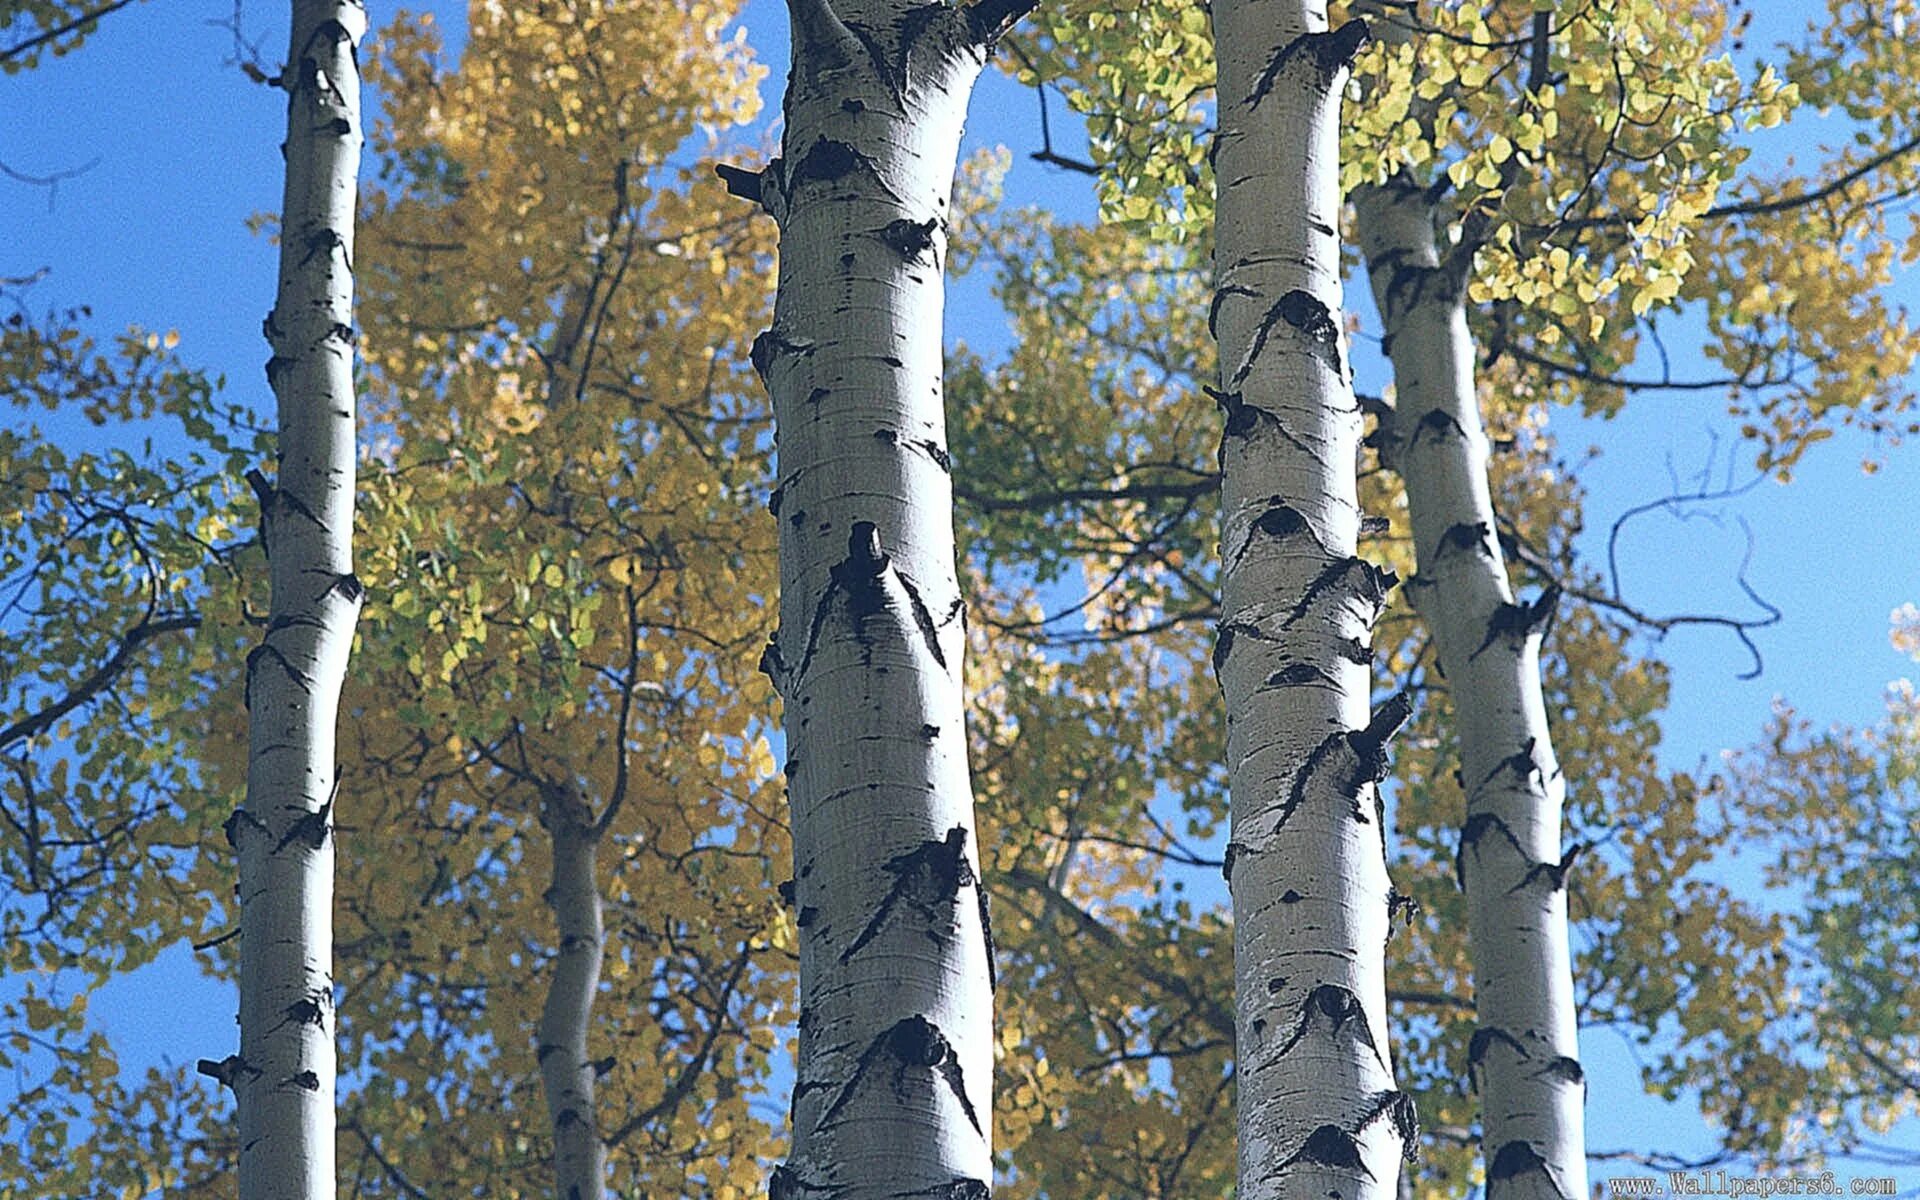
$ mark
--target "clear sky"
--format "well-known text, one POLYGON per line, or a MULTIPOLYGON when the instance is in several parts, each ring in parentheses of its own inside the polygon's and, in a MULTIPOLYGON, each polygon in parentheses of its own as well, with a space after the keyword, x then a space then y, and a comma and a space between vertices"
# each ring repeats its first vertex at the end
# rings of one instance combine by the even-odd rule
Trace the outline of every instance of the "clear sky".
MULTIPOLYGON (((278 208, 284 105, 278 93, 249 82, 233 65, 233 0, 153 0, 113 16, 79 54, 0 81, 0 165, 30 176, 76 172, 49 190, 0 176, 0 278, 49 270, 26 294, 30 308, 89 303, 101 337, 128 325, 180 330, 185 360, 226 375, 230 395, 270 412, 259 323, 273 296, 274 249, 245 228, 246 217, 278 208)), ((1733 582, 1747 544, 1733 520, 1744 517, 1755 533, 1748 582, 1784 613, 1779 625, 1755 635, 1767 663, 1762 678, 1741 682, 1748 654, 1723 631, 1679 631, 1660 648, 1674 668, 1674 700, 1664 753, 1673 766, 1691 766, 1755 739, 1778 696, 1818 723, 1874 721, 1885 684, 1913 667, 1887 643, 1888 611, 1920 596, 1920 523, 1910 519, 1920 487, 1920 447, 1876 448, 1846 434, 1814 449, 1789 487, 1766 483, 1732 503, 1697 508, 1690 519, 1656 513, 1631 524, 1622 542, 1623 581, 1632 600, 1649 611, 1753 612, 1733 582), (1864 475, 1859 460, 1873 454, 1885 462, 1879 475, 1864 475)), ((1581 474, 1589 489, 1587 552, 1602 555, 1607 527, 1626 508, 1690 486, 1704 466, 1743 481, 1751 455, 1736 444, 1717 401, 1683 393, 1638 397, 1615 422, 1555 419, 1566 450, 1603 449, 1581 474)), ((128 1067, 225 1055, 236 1039, 231 990, 200 977, 184 944, 147 971, 109 986, 93 1007, 128 1067)), ((1073 218, 1092 215, 1090 181, 1027 161, 1040 142, 1034 94, 991 72, 976 93, 968 145, 1008 144, 1016 154, 1008 201, 1049 203, 1073 218)), ((1585 1041, 1592 1085, 1592 1145, 1645 1145, 1653 1134, 1666 1149, 1706 1149, 1709 1135, 1685 1109, 1640 1097, 1631 1059, 1609 1034, 1585 1041)), ((1005 324, 977 275, 956 288, 947 333, 988 351, 1006 344, 1005 324)), ((753 0, 746 19, 751 43, 776 72, 765 86, 769 119, 777 107, 787 55, 785 10, 773 0, 753 0)), ((252 4, 239 11, 244 30, 273 64, 284 52, 283 4, 252 4)), ((464 23, 464 4, 432 0, 441 28, 455 35, 464 23)), ((1378 356, 1358 355, 1361 390, 1379 391, 1378 356)), ((1898 294, 1910 304, 1920 296, 1912 280, 1898 294)), ((1068 124, 1056 103, 1055 136, 1068 124)))

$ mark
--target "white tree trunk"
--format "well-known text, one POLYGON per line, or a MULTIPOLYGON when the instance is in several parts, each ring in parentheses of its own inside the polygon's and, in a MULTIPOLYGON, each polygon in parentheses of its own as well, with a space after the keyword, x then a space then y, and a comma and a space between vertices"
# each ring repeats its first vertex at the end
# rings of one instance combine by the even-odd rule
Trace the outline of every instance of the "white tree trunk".
POLYGON ((596 1069, 588 1054, 587 1039, 601 971, 603 939, 602 902, 597 890, 596 861, 600 832, 591 805, 575 788, 563 785, 550 788, 543 800, 541 820, 552 839, 552 876, 545 900, 554 913, 560 943, 536 1035, 536 1051, 554 1137, 556 1194, 562 1200, 600 1200, 604 1194, 605 1145, 598 1128, 595 1094, 596 1069))
POLYGON ((1235 925, 1240 1200, 1394 1197, 1400 1157, 1411 1151, 1415 1128, 1411 1101, 1395 1087, 1389 1056, 1384 967, 1391 901, 1377 792, 1388 738, 1408 714, 1404 696, 1369 716, 1370 633, 1393 577, 1355 555, 1360 522, 1355 471, 1361 426, 1344 352, 1341 309, 1338 164, 1339 96, 1351 57, 1367 36, 1358 22, 1327 32, 1323 8, 1300 0, 1216 0, 1212 13, 1219 66, 1214 324, 1222 373, 1222 615, 1215 661, 1227 705, 1232 829, 1227 866, 1235 925))
POLYGON ((791 1157, 772 1175, 773 1200, 851 1200, 908 1195, 984 1200, 991 1178, 991 955, 979 878, 962 707, 962 629, 942 395, 942 276, 949 198, 967 99, 992 43, 1031 0, 1000 0, 963 9, 880 0, 792 0, 793 55, 782 157, 758 174, 723 167, 731 191, 762 203, 782 229, 774 325, 754 342, 753 359, 773 396, 779 449, 773 508, 781 528, 781 622, 762 663, 784 699, 795 866, 791 889, 801 933, 799 1043, 791 1157))
POLYGON ((274 480, 252 471, 271 577, 270 619, 261 644, 248 656, 245 697, 251 723, 246 803, 226 823, 239 858, 241 1051, 201 1069, 233 1087, 237 1106, 240 1200, 331 1200, 335 1192, 335 1061, 331 958, 336 715, 362 592, 350 562, 355 468, 355 396, 353 388, 353 234, 361 132, 356 46, 366 27, 366 11, 354 0, 295 0, 284 85, 290 93, 278 291, 264 328, 273 354, 266 367, 278 409, 279 463, 274 480))
POLYGON ((1489 1200, 1580 1200, 1588 1193, 1583 1128, 1584 1076, 1578 1056, 1560 839, 1565 782, 1552 749, 1541 686, 1539 641, 1555 597, 1550 593, 1529 605, 1515 604, 1496 531, 1487 473, 1487 447, 1474 386, 1472 345, 1458 270, 1444 267, 1435 240, 1436 213, 1420 186, 1398 182, 1357 194, 1358 230, 1394 371, 1396 401, 1385 440, 1385 453, 1405 482, 1419 567, 1409 593, 1427 621, 1452 695, 1467 805, 1458 865, 1468 904, 1478 1023, 1469 1056, 1481 1094, 1489 1200))

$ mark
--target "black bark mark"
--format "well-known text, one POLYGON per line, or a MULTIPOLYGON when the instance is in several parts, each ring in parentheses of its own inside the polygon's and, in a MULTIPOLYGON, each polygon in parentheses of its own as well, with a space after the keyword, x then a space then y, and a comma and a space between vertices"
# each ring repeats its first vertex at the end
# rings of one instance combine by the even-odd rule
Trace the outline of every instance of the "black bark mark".
POLYGON ((1297 436, 1289 430, 1275 413, 1245 402, 1244 395, 1240 391, 1227 392, 1204 386, 1202 391, 1214 400, 1225 416, 1222 440, 1217 453, 1219 464, 1224 468, 1227 439, 1250 436, 1255 430, 1263 426, 1271 429, 1301 453, 1311 456, 1314 452, 1297 436))
POLYGON ((1317 665, 1309 663, 1295 663, 1271 674, 1264 682, 1264 687, 1304 686, 1319 683, 1334 685, 1337 681, 1325 670, 1317 665))
POLYGON ((1555 1056, 1540 1068, 1532 1073, 1534 1077, 1548 1079, 1554 1081, 1580 1085, 1584 1090, 1586 1083, 1583 1065, 1578 1060, 1567 1056, 1555 1056))
POLYGON ((1413 702, 1410 692, 1403 690, 1390 697, 1372 716, 1366 728, 1348 734, 1348 743, 1356 758, 1357 767, 1355 785, 1381 782, 1388 772, 1386 749, 1397 732, 1411 715, 1413 702))
POLYGON ((1344 377, 1340 359, 1338 325, 1327 306, 1308 292, 1295 289, 1286 293, 1262 316, 1245 357, 1229 383, 1229 390, 1236 389, 1247 377, 1275 327, 1283 322, 1305 338, 1311 351, 1337 375, 1344 377))
POLYGON ((1372 1096, 1372 1104, 1350 1131, 1333 1124, 1320 1125, 1307 1138, 1300 1149, 1275 1167, 1276 1173, 1297 1164, 1302 1164, 1356 1171, 1372 1180, 1362 1158, 1358 1137, 1369 1127, 1383 1118, 1391 1122, 1401 1140, 1402 1159, 1411 1162, 1418 1160, 1418 1120, 1413 1101, 1407 1093, 1391 1090, 1372 1096))
POLYGON ((1453 524, 1443 533, 1438 543, 1436 555, 1451 552, 1470 552, 1492 557, 1492 552, 1489 542, 1491 531, 1487 522, 1463 523, 1453 524))
POLYGON ((1036 6, 1038 0, 981 0, 962 11, 974 43, 983 49, 989 50, 1029 12, 1036 6))
MULTIPOLYGON (((903 902, 913 907, 932 927, 942 923, 941 905, 958 905, 960 889, 979 886, 979 879, 966 853, 967 830, 957 824, 939 841, 925 841, 909 852, 894 856, 883 865, 895 880, 865 929, 840 956, 843 963, 872 941, 879 933, 898 904, 903 902)), ((939 938, 930 927, 928 937, 939 938)))
POLYGON ((1370 30, 1364 20, 1354 19, 1345 23, 1336 30, 1301 35, 1277 51, 1257 80, 1246 105, 1250 109, 1256 107, 1269 92, 1291 60, 1298 56, 1310 61, 1319 73, 1321 87, 1329 86, 1338 73, 1349 68, 1360 50, 1371 38, 1370 30))
POLYGON ((1274 833, 1278 833, 1305 799, 1306 790, 1311 777, 1349 734, 1343 733, 1334 733, 1322 740, 1310 753, 1293 780, 1287 799, 1273 828, 1274 833))
POLYGON ((1245 540, 1235 556, 1231 567, 1237 567, 1253 547, 1257 535, 1265 535, 1277 541, 1284 540, 1304 532, 1312 539, 1316 547, 1324 551, 1324 546, 1306 518, 1297 510, 1286 503, 1283 497, 1275 495, 1267 498, 1263 510, 1250 524, 1245 540))
POLYGON ((340 231, 328 227, 316 230, 305 238, 306 253, 301 262, 301 266, 323 254, 329 256, 336 250, 340 252, 344 263, 350 274, 352 270, 352 262, 347 253, 347 241, 340 231))
MULTIPOLYGON (((271 559, 271 529, 276 526, 283 510, 290 510, 304 517, 315 525, 324 527, 324 522, 297 496, 270 483, 261 471, 254 467, 246 473, 245 478, 256 499, 261 518, 260 525, 262 550, 271 559)), ((273 362, 285 360, 269 360, 270 369, 273 362)))
POLYGON ((1258 293, 1252 289, 1241 285, 1228 285, 1217 289, 1210 303, 1208 318, 1208 328, 1210 335, 1217 336, 1216 324, 1220 310, 1227 299, 1231 296, 1237 295, 1252 298, 1257 298, 1258 293))
POLYGON ((1465 430, 1459 420, 1446 410, 1435 408, 1423 414, 1416 423, 1411 440, 1415 445, 1423 435, 1443 436, 1450 430, 1456 436, 1465 438, 1465 430))
POLYGON ((331 820, 332 796, 316 810, 306 812, 292 822, 275 846, 275 854, 285 849, 297 841, 316 851, 323 847, 332 829, 331 820))
POLYGON ((1278 832, 1303 802, 1312 776, 1343 743, 1352 755, 1352 771, 1340 790, 1352 800, 1354 818, 1364 823, 1369 817, 1360 803, 1360 794, 1368 784, 1377 784, 1386 774, 1386 749, 1394 735, 1411 714, 1412 702, 1410 693, 1403 691, 1396 694, 1375 711, 1366 728, 1331 734, 1315 746, 1294 778, 1274 832, 1278 832))
POLYGON ((939 639, 939 631, 958 618, 964 607, 964 601, 958 598, 953 601, 946 616, 938 622, 934 620, 924 601, 916 584, 902 572, 896 572, 907 595, 916 625, 932 656, 944 672, 948 667, 939 639))
POLYGON ((1468 1058, 1469 1083, 1477 1091, 1479 1087, 1479 1074, 1481 1066, 1489 1049, 1497 1042, 1506 1044, 1525 1061, 1533 1057, 1519 1039, 1505 1029, 1492 1026, 1480 1026, 1470 1038, 1468 1058))
POLYGON ((930 459, 946 473, 951 474, 952 470, 953 460, 949 451, 938 443, 930 439, 921 439, 910 444, 926 453, 930 459))
POLYGON ((948 1182, 897 1194, 901 1197, 929 1197, 933 1200, 990 1200, 991 1193, 988 1183, 977 1179, 958 1177, 948 1182))
POLYGON ((1357 1136, 1334 1125, 1328 1124, 1317 1127, 1296 1151, 1277 1166, 1276 1172, 1300 1164, 1304 1164, 1357 1171, 1369 1179, 1375 1178, 1363 1163, 1357 1136))
POLYGON ((776 355, 785 354, 810 355, 815 348, 815 343, 802 339, 790 338, 776 328, 770 327, 755 337, 750 350, 749 360, 765 386, 768 382, 768 376, 776 355))
POLYGON ((1555 1178, 1549 1165, 1530 1142, 1515 1140, 1505 1144, 1494 1154, 1488 1167, 1489 1185, 1505 1182, 1531 1172, 1538 1172, 1561 1200, 1571 1200, 1555 1178))
POLYGON ((1477 846, 1478 840, 1491 830, 1498 832, 1523 859, 1529 859, 1526 851, 1503 818, 1493 813, 1482 812, 1471 814, 1463 824, 1460 844, 1455 856, 1455 877, 1459 888, 1465 890, 1465 856, 1468 849, 1477 846))
POLYGON ((1514 894, 1543 879, 1547 882, 1550 892, 1564 889, 1568 872, 1585 848, 1584 844, 1577 843, 1563 853, 1561 861, 1557 863, 1533 862, 1521 880, 1508 890, 1508 894, 1514 894))
POLYGON ((1526 604, 1501 604, 1489 619, 1485 639, 1470 657, 1470 661, 1503 637, 1523 640, 1538 629, 1544 630, 1551 622, 1561 594, 1559 584, 1551 584, 1533 601, 1526 604))
POLYGON ((977 1134, 984 1136, 977 1113, 967 1095, 962 1070, 950 1044, 942 1032, 924 1016, 916 1014, 903 1019, 877 1036, 860 1057, 851 1076, 817 1124, 816 1129, 826 1127, 845 1105, 869 1069, 883 1057, 892 1057, 896 1064, 893 1084, 896 1094, 904 1090, 906 1071, 911 1067, 929 1068, 937 1074, 956 1098, 977 1134))
POLYGON ((263 834, 269 832, 266 825, 252 814, 243 808, 236 808, 223 823, 222 828, 230 845, 237 850, 239 847, 238 832, 241 827, 245 826, 263 834))
POLYGON ((802 658, 792 677, 796 681, 804 676, 818 647, 819 638, 836 596, 843 593, 847 596, 849 611, 854 618, 856 639, 865 646, 864 621, 884 608, 885 600, 880 578, 891 564, 891 558, 883 552, 877 527, 872 521, 856 521, 850 531, 847 558, 829 568, 829 584, 823 591, 811 620, 802 658))
POLYGON ((1388 273, 1385 289, 1385 305, 1395 324, 1407 312, 1421 304, 1428 296, 1430 288, 1435 299, 1450 302, 1459 298, 1450 272, 1439 267, 1403 261, 1413 253, 1404 249, 1384 252, 1370 263, 1370 274, 1377 275, 1384 268, 1388 273))
POLYGON ((1294 1030, 1274 1054, 1275 1059, 1284 1056, 1305 1038, 1312 1028, 1316 1017, 1325 1018, 1328 1023, 1325 1033, 1332 1036, 1351 1026, 1350 1036, 1370 1050, 1384 1067, 1387 1063, 1375 1041, 1359 998, 1351 990, 1337 984, 1323 983, 1312 989, 1303 1000, 1294 1030))
POLYGON ((925 255, 930 264, 937 265, 937 255, 933 254, 934 234, 939 225, 938 217, 930 217, 919 223, 902 217, 891 221, 873 235, 908 263, 913 263, 925 255))
POLYGON ((199 1059, 196 1065, 197 1072, 213 1079, 231 1090, 237 1090, 237 1081, 243 1079, 257 1079, 262 1073, 236 1052, 221 1060, 199 1059))
POLYGON ((1521 749, 1503 759, 1492 768, 1472 791, 1476 796, 1504 772, 1511 771, 1523 780, 1529 780, 1536 775, 1544 776, 1535 756, 1538 742, 1535 737, 1530 736, 1523 742, 1521 749))
POLYGON ((269 642, 264 642, 250 651, 245 661, 246 669, 243 685, 243 706, 251 712, 253 679, 255 671, 262 662, 269 657, 278 662, 291 680, 304 692, 311 694, 313 680, 296 668, 283 651, 269 642))
POLYGON ((862 168, 877 175, 877 169, 873 159, 848 143, 823 136, 804 152, 789 174, 785 185, 789 196, 802 184, 810 182, 835 182, 862 168))
POLYGON ((1334 315, 1323 302, 1306 291, 1295 289, 1284 295, 1276 306, 1278 316, 1305 337, 1310 345, 1336 375, 1343 375, 1339 349, 1339 327, 1334 315))
POLYGON ((1358 556, 1349 556, 1330 562, 1311 582, 1282 625, 1290 626, 1305 616, 1322 595, 1342 582, 1351 573, 1358 572, 1360 576, 1357 597, 1371 606, 1376 614, 1384 607, 1387 594, 1400 580, 1391 569, 1378 566, 1358 556))

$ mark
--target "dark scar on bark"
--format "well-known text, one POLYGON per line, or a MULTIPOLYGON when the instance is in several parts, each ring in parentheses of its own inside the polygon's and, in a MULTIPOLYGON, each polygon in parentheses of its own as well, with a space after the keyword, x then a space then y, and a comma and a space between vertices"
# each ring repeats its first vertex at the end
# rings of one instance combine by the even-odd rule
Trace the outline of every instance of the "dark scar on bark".
POLYGON ((1323 983, 1312 989, 1302 1001, 1295 1027, 1287 1039, 1275 1052, 1274 1058, 1284 1056, 1305 1038, 1316 1017, 1325 1017, 1330 1023, 1329 1034, 1337 1034, 1350 1027, 1352 1037, 1375 1054, 1377 1061, 1385 1062, 1374 1039, 1359 998, 1350 990, 1337 984, 1323 983))
POLYGON ((1493 813, 1481 812, 1470 815, 1462 826, 1460 843, 1455 855, 1455 875, 1457 884, 1464 890, 1465 884, 1465 856, 1468 849, 1476 845, 1480 838, 1491 830, 1499 832, 1522 858, 1527 858, 1526 851, 1503 818, 1493 813))
POLYGON ((1322 595, 1345 579, 1348 573, 1360 572, 1359 598, 1367 602, 1377 611, 1384 605, 1387 593, 1399 582, 1398 576, 1390 569, 1377 566, 1357 555, 1333 560, 1317 574, 1282 624, 1290 626, 1305 616, 1322 595))
POLYGON ((1477 1091, 1480 1068, 1488 1051, 1496 1042, 1505 1044, 1523 1059, 1529 1059, 1533 1057, 1519 1039, 1505 1029, 1492 1026, 1482 1026, 1476 1029, 1469 1042, 1468 1064, 1469 1082, 1477 1091))
POLYGON ((894 1084, 897 1093, 904 1085, 906 1070, 910 1067, 924 1067, 933 1070, 955 1096, 976 1133, 983 1131, 978 1116, 966 1092, 962 1069, 945 1035, 924 1016, 916 1014, 905 1018, 878 1035, 860 1057, 852 1074, 815 1127, 826 1127, 846 1104, 866 1073, 883 1057, 892 1057, 896 1064, 894 1084))
POLYGON ((1558 583, 1549 585, 1533 602, 1525 604, 1501 604, 1489 619, 1486 636, 1470 658, 1475 658, 1503 637, 1524 638, 1551 622, 1561 594, 1558 583))
POLYGON ((867 926, 840 956, 843 963, 871 942, 879 933, 898 905, 904 903, 916 908, 931 925, 941 921, 940 904, 958 904, 960 889, 979 886, 979 880, 966 853, 967 830, 956 824, 940 841, 927 840, 913 849, 888 860, 882 867, 895 879, 867 926))
POLYGON ((1248 109, 1256 107, 1270 91, 1289 62, 1297 55, 1309 59, 1318 70, 1324 85, 1339 72, 1349 67, 1362 47, 1371 40, 1371 33, 1365 21, 1354 18, 1335 30, 1303 34, 1279 49, 1257 79, 1247 102, 1248 109))

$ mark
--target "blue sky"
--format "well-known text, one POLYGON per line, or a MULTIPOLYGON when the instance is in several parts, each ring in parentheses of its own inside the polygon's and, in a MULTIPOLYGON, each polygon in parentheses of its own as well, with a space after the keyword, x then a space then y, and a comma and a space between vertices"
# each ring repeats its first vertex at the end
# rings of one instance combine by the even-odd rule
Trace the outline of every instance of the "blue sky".
MULTIPOLYGON (((31 307, 90 303, 101 336, 128 325, 180 330, 185 360, 226 375, 231 396, 270 412, 259 323, 273 294, 274 250, 245 228, 246 217, 278 208, 284 108, 278 93, 251 83, 232 65, 231 0, 156 0, 115 15, 79 54, 0 81, 0 164, 40 176, 87 167, 50 190, 0 178, 0 278, 50 270, 28 294, 31 307)), ((1920 523, 1907 519, 1920 492, 1920 456, 1912 446, 1889 451, 1844 434, 1812 451, 1789 487, 1766 482, 1736 501, 1681 517, 1653 514, 1631 525, 1623 541, 1623 581, 1632 600, 1650 611, 1751 612, 1733 581, 1746 546, 1736 516, 1756 531, 1748 579, 1784 616, 1757 637, 1767 665, 1762 678, 1741 682, 1747 652, 1723 631, 1679 631, 1659 648, 1674 670, 1674 697, 1663 754, 1673 766, 1691 766, 1754 740, 1778 696, 1818 723, 1875 721, 1886 681, 1915 669, 1887 643, 1887 613, 1902 601, 1920 601, 1920 523), (1870 477, 1858 465, 1872 453, 1885 467, 1870 477)), ((1751 456, 1736 444, 1717 400, 1679 394, 1640 396, 1613 422, 1555 418, 1565 450, 1576 457, 1590 442, 1603 452, 1581 472, 1590 493, 1585 551, 1600 555, 1613 516, 1689 482, 1706 465, 1744 480, 1751 456)), ((224 1055, 236 1038, 230 989, 200 977, 184 945, 147 971, 109 986, 93 1006, 129 1066, 224 1055)), ((991 72, 975 94, 968 146, 1011 146, 1010 203, 1047 202, 1072 218, 1092 215, 1090 181, 1027 161, 1040 142, 1034 94, 991 72)), ((1670 1149, 1706 1148, 1709 1136, 1687 1112, 1640 1096, 1630 1057, 1606 1034, 1588 1039, 1594 1146, 1641 1144, 1653 1129, 1670 1149)), ((984 273, 961 282, 950 303, 948 335, 989 351, 1005 344, 1005 321, 988 300, 984 273)), ((751 43, 776 72, 764 87, 772 115, 787 57, 785 9, 771 0, 754 0, 746 19, 751 43)), ((244 9, 245 32, 276 62, 284 43, 280 6, 252 5, 244 9)), ((464 4, 430 2, 444 30, 462 28, 464 4)), ((1358 356, 1361 390, 1379 391, 1378 358, 1358 356)), ((1905 282, 1896 297, 1920 301, 1920 284, 1905 282)), ((1054 104, 1056 139, 1067 122, 1054 104)))

